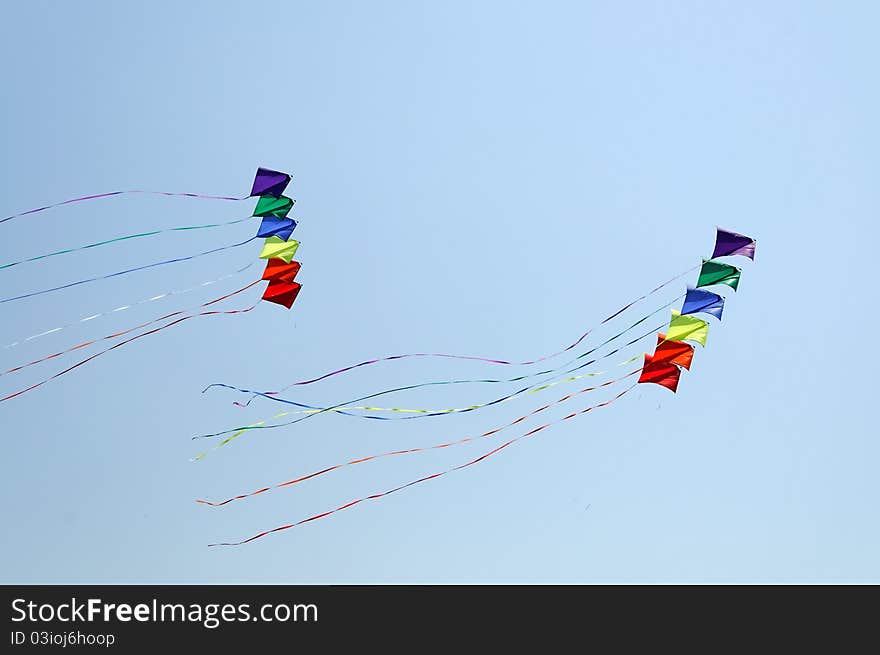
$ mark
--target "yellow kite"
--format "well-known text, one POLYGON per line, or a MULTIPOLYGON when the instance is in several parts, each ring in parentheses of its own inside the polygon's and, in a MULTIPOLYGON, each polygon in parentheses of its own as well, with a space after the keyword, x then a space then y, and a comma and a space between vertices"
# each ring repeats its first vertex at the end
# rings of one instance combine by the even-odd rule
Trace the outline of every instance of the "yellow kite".
POLYGON ((672 309, 672 317, 666 335, 666 341, 693 341, 705 346, 709 328, 708 323, 697 318, 687 315, 681 315, 679 311, 672 309))
POLYGON ((285 241, 276 236, 271 236, 265 240, 263 249, 259 256, 260 258, 267 259, 277 258, 282 260, 287 263, 291 262, 300 244, 295 240, 285 241))

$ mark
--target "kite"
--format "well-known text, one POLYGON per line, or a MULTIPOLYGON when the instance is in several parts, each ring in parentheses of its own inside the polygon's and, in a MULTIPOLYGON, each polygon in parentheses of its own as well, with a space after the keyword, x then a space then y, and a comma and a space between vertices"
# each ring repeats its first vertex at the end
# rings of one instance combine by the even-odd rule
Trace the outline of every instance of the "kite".
POLYGON ((298 225, 297 221, 287 216, 295 204, 294 200, 282 195, 291 179, 288 174, 259 167, 252 187, 251 196, 260 196, 253 215, 263 218, 256 236, 265 239, 259 258, 268 260, 262 279, 270 282, 263 293, 262 299, 290 309, 301 291, 300 283, 292 281, 300 269, 300 263, 292 261, 299 246, 299 241, 291 239, 292 233, 298 225))
MULTIPOLYGON (((257 195, 258 201, 251 217, 262 217, 262 222, 256 236, 243 241, 193 254, 154 262, 103 275, 96 276, 40 290, 12 296, 0 298, 0 304, 7 303, 146 270, 161 266, 187 261, 246 245, 258 238, 267 237, 260 258, 279 257, 289 263, 299 245, 299 241, 290 241, 289 237, 298 222, 286 216, 294 205, 293 199, 280 195, 292 178, 288 174, 259 167, 254 180, 251 195, 244 198, 146 191, 120 191, 81 197, 13 215, 2 219, 0 223, 19 217, 39 212, 66 204, 126 194, 143 193, 197 198, 241 201, 257 195)), ((167 232, 198 230, 228 226, 244 222, 249 219, 236 219, 223 223, 177 227, 150 231, 108 239, 78 247, 45 254, 0 265, 0 270, 50 257, 94 248, 127 240, 152 236, 167 232)), ((269 301, 287 303, 288 295, 276 289, 269 296, 269 301)))
POLYGON ((698 313, 707 313, 721 320, 724 303, 724 298, 718 294, 705 290, 688 287, 681 311, 682 315, 698 313))
POLYGON ((754 260, 756 241, 755 239, 733 232, 725 230, 717 227, 716 242, 712 257, 713 259, 718 257, 739 255, 747 257, 752 260, 754 260))
POLYGON ((283 281, 271 280, 263 294, 262 299, 281 305, 289 309, 297 297, 301 288, 300 284, 296 282, 289 283, 283 281))
POLYGON ((708 334, 708 325, 705 321, 689 316, 683 316, 678 310, 672 309, 672 318, 667 329, 667 340, 674 341, 693 341, 705 346, 708 334))
POLYGON ((694 346, 682 341, 669 341, 664 333, 659 333, 655 350, 651 361, 656 364, 674 364, 686 369, 690 369, 695 350, 694 346))
POLYGON ((277 236, 270 236, 264 241, 264 245, 259 257, 262 259, 280 259, 287 263, 291 262, 300 244, 295 240, 284 240, 277 236))
POLYGON ((285 218, 294 205, 294 201, 290 198, 283 196, 278 197, 270 196, 261 196, 254 211, 254 216, 258 217, 281 218, 285 218))
POLYGON ((661 361, 654 361, 651 355, 644 355, 644 363, 638 383, 651 383, 659 385, 669 389, 674 393, 677 389, 681 372, 681 368, 674 364, 661 361))
MULTIPOLYGON (((194 260, 225 251, 246 246, 258 239, 265 239, 259 257, 269 260, 261 277, 238 289, 184 310, 172 311, 125 329, 116 330, 104 336, 88 339, 0 372, 2 377, 108 340, 132 336, 118 343, 19 391, 0 396, 0 403, 37 388, 120 346, 179 324, 196 316, 244 314, 253 310, 256 305, 242 309, 216 310, 212 306, 251 289, 262 282, 267 283, 260 298, 290 308, 297 297, 302 286, 293 280, 299 272, 300 264, 291 260, 300 243, 290 238, 298 222, 288 215, 296 202, 283 194, 292 178, 289 174, 260 167, 254 178, 250 195, 242 197, 146 191, 141 190, 117 191, 80 197, 18 213, 2 219, 0 223, 66 205, 128 194, 148 194, 232 201, 241 201, 256 197, 257 201, 251 216, 227 221, 174 227, 138 232, 26 258, 0 265, 1 270, 54 257, 166 233, 213 229, 234 226, 250 220, 259 219, 256 235, 229 245, 206 249, 193 253, 127 268, 116 272, 93 276, 37 290, 0 297, 0 305, 48 294, 181 262, 194 260), (210 311, 197 311, 210 306, 210 311)), ((111 310, 95 313, 7 344, 8 348, 113 314, 147 303, 188 292, 222 281, 249 268, 249 264, 234 273, 216 277, 193 287, 153 295, 146 299, 122 305, 111 310)))
POLYGON ((260 167, 257 171, 249 197, 261 196, 276 197, 280 197, 292 179, 289 174, 260 167))
POLYGON ((705 347, 709 324, 688 314, 707 313, 721 320, 725 300, 723 296, 698 287, 717 285, 725 285, 736 291, 741 275, 739 268, 713 260, 716 256, 741 255, 754 260, 755 239, 716 227, 716 245, 711 259, 703 259, 696 288, 688 286, 681 311, 672 310, 672 317, 666 335, 660 333, 654 355, 646 354, 641 376, 637 383, 653 383, 664 387, 676 393, 682 369, 690 369, 695 348, 684 341, 695 341, 705 347))
POLYGON ((725 263, 714 260, 704 259, 700 271, 696 286, 697 288, 722 284, 730 287, 735 291, 737 290, 741 274, 741 269, 725 263))
POLYGON ((283 240, 288 240, 298 223, 293 219, 288 218, 264 217, 258 230, 257 237, 264 238, 275 236, 283 240))
POLYGON ((281 259, 273 258, 268 260, 266 267, 261 279, 271 281, 273 280, 290 283, 294 280, 299 271, 301 266, 299 262, 292 262, 288 263, 281 259))

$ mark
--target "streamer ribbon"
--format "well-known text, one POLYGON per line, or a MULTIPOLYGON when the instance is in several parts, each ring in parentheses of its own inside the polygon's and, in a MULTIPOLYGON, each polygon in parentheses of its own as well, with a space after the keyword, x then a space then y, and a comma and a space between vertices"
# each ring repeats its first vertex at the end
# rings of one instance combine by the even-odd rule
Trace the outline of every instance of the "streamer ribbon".
POLYGON ((251 261, 246 265, 232 272, 211 280, 208 280, 187 288, 179 290, 173 290, 109 310, 86 316, 76 321, 35 334, 5 345, 5 350, 50 334, 54 334, 71 327, 109 315, 121 312, 143 304, 154 302, 172 296, 177 296, 221 282, 240 274, 253 266, 255 262, 251 261))
MULTIPOLYGON (((388 390, 346 402, 332 407, 315 410, 305 416, 286 422, 268 425, 263 421, 215 433, 193 437, 195 439, 225 436, 216 446, 192 458, 191 461, 199 461, 205 458, 209 453, 226 445, 251 430, 272 429, 287 426, 300 422, 325 411, 337 411, 345 413, 341 408, 364 400, 391 392, 433 385, 479 382, 508 382, 521 380, 542 373, 537 373, 507 380, 478 380, 444 381, 426 383, 388 390)), ((657 330, 664 326, 659 326, 602 356, 589 361, 562 373, 560 376, 580 370, 600 360, 613 355, 625 348, 649 336, 653 336, 657 330)), ((657 312, 662 311, 666 307, 661 307, 638 321, 627 329, 622 331, 591 350, 584 353, 559 369, 587 356, 621 336, 657 312)), ((526 392, 520 390, 510 397, 526 392)), ((680 297, 667 304, 675 303, 680 297)), ((559 368, 544 372, 551 373, 559 368)))
POLYGON ((177 197, 186 197, 200 199, 205 199, 231 201, 240 201, 247 200, 250 196, 240 198, 233 197, 187 193, 180 193, 159 191, 137 190, 127 190, 123 191, 116 191, 79 197, 48 205, 32 209, 8 216, 0 220, 1 224, 16 218, 41 212, 62 206, 90 200, 105 198, 122 195, 135 194, 157 195, 177 197))
POLYGON ((641 369, 630 372, 626 375, 595 386, 585 388, 567 395, 555 401, 546 404, 502 426, 491 429, 478 435, 428 446, 391 451, 359 458, 333 465, 279 484, 264 487, 252 492, 238 495, 219 502, 213 502, 200 499, 195 502, 215 507, 224 506, 232 502, 263 494, 272 490, 289 487, 343 468, 360 464, 387 457, 411 454, 433 450, 443 449, 472 442, 494 436, 540 413, 580 395, 618 383, 639 373, 641 369))
POLYGON ((241 223, 249 220, 253 217, 248 217, 227 222, 199 225, 174 227, 134 234, 127 235, 72 248, 57 251, 36 256, 5 264, 0 265, 0 270, 26 263, 37 261, 55 256, 81 251, 128 240, 152 236, 164 233, 182 231, 190 231, 223 227, 241 223))
POLYGON ((57 352, 7 370, 0 373, 0 377, 17 372, 29 367, 87 347, 106 340, 117 338, 171 318, 185 314, 190 311, 215 304, 245 291, 260 283, 262 280, 256 280, 246 286, 208 302, 183 310, 176 311, 133 327, 102 337, 79 344, 62 351, 57 352))
MULTIPOLYGON (((557 352, 540 357, 536 359, 517 362, 494 358, 438 353, 415 353, 396 355, 372 359, 338 369, 313 378, 291 383, 279 390, 263 392, 267 395, 278 395, 295 386, 308 385, 359 368, 383 362, 412 358, 443 358, 478 361, 495 364, 520 366, 531 365, 551 359, 575 348, 598 327, 604 325, 635 305, 651 296, 677 280, 700 268, 701 264, 689 269, 675 276, 627 304, 584 333, 574 342, 557 352)), ((256 397, 256 393, 245 403, 238 406, 247 406, 256 397)))
POLYGON ((1 403, 27 393, 40 387, 109 352, 141 338, 151 335, 168 328, 172 327, 192 318, 210 315, 226 315, 241 314, 249 312, 256 308, 259 303, 246 308, 235 310, 215 310, 196 313, 178 318, 171 322, 127 339, 94 354, 59 372, 26 388, 0 398, 1 403))
POLYGON ((386 491, 369 495, 346 503, 334 509, 310 516, 297 522, 284 525, 264 531, 238 542, 223 542, 208 545, 212 547, 221 546, 237 546, 249 543, 269 535, 303 525, 321 519, 350 508, 367 501, 376 500, 423 483, 475 465, 502 451, 517 442, 530 437, 554 425, 581 415, 601 407, 605 407, 615 402, 636 386, 632 385, 608 400, 567 415, 559 419, 544 424, 506 442, 472 460, 454 467, 422 477, 386 491))
MULTIPOLYGON (((319 408, 272 396, 267 392, 260 392, 218 383, 207 386, 203 393, 214 387, 228 388, 243 393, 252 393, 256 396, 279 402, 316 410, 308 415, 288 422, 267 426, 262 421, 246 426, 242 426, 216 433, 198 436, 193 438, 206 438, 226 435, 232 433, 239 433, 253 429, 268 429, 290 425, 327 411, 337 411, 346 406, 388 394, 431 386, 477 383, 508 383, 557 372, 561 369, 577 362, 616 340, 676 302, 684 296, 680 296, 642 317, 629 326, 598 345, 560 366, 555 368, 505 379, 472 379, 436 381, 403 386, 385 390, 323 408, 319 408)), ((600 357, 563 372, 560 376, 574 372, 612 355, 661 329, 662 325, 600 357)), ((502 401, 492 401, 491 405, 502 401)), ((524 389, 517 393, 524 393, 524 389)))
MULTIPOLYGON (((358 418, 376 420, 407 420, 431 417, 455 413, 466 413, 505 402, 524 394, 538 393, 563 383, 575 381, 587 377, 603 376, 604 372, 594 372, 556 380, 550 382, 544 381, 524 387, 512 393, 485 403, 456 408, 436 409, 385 408, 366 406, 350 406, 346 404, 327 407, 319 407, 277 397, 267 397, 271 400, 303 408, 302 413, 309 414, 332 412, 358 418), (411 416, 400 416, 394 417, 357 414, 344 410, 353 409, 365 411, 384 411, 398 413, 415 414, 411 416)), ((595 363, 618 352, 622 347, 607 354, 590 361, 562 374, 573 372, 595 363)), ((643 358, 643 352, 625 361, 621 365, 643 358)), ((653 335, 653 332, 642 336, 641 339, 653 335)), ((400 388, 393 391, 405 390, 405 388, 400 388)), ((259 392, 254 392, 258 395, 266 395, 259 392)))
POLYGON ((108 279, 129 274, 130 273, 179 262, 191 260, 208 255, 242 246, 254 241, 257 237, 252 237, 244 241, 191 255, 162 261, 140 266, 109 274, 86 279, 42 290, 11 297, 0 299, 0 304, 11 302, 44 294, 77 286, 101 280, 108 279))

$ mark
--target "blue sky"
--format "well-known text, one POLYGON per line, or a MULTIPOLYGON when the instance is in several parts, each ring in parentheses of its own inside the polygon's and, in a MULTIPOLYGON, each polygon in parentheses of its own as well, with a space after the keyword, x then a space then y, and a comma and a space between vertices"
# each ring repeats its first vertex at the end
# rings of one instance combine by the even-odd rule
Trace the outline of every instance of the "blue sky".
MULTIPOLYGON (((247 315, 198 318, 120 349, 1 407, 5 443, 0 488, 5 533, 0 548, 0 579, 9 583, 144 582, 877 582, 880 576, 872 347, 878 315, 872 292, 878 201, 877 5, 865 2, 402 3, 152 3, 148 4, 31 2, 6 6, 0 43, 4 66, 2 216, 78 195, 133 188, 244 195, 259 164, 293 172, 303 290, 291 313, 266 303, 247 315), (299 425, 243 438, 198 463, 191 436, 272 416, 283 408, 265 401, 242 411, 227 391, 200 392, 211 381, 271 389, 373 356, 426 350, 523 360, 556 351, 620 306, 711 254, 716 224, 758 237, 757 261, 744 263, 743 281, 676 394, 641 386, 615 404, 539 434, 472 468, 238 549, 208 549, 208 543, 242 538, 471 459, 501 440, 376 462, 217 510, 192 502, 252 490, 352 457, 479 434, 562 395, 561 388, 473 413, 390 423, 323 414, 299 425)), ((129 196, 95 201, 18 219, 2 225, 2 262, 128 233, 244 217, 252 204, 129 196)), ((0 306, 2 344, 91 314, 224 275, 256 259, 257 243, 213 256, 0 306)), ((3 297, 240 241, 256 229, 249 223, 215 230, 153 237, 0 271, 3 297)), ((328 404, 397 384, 510 373, 515 368, 441 360, 385 364, 301 389, 298 402, 328 404)), ((258 266, 209 289, 151 303, 0 352, 4 368, 206 301, 253 280, 258 266)), ((400 395, 400 405, 439 407, 485 402, 510 385, 473 385, 400 395)), ((63 366, 59 360, 0 378, 3 394, 40 380, 63 366)), ((549 411, 553 419, 609 396, 596 393, 549 411)), ((643 309, 650 310, 684 291, 683 281, 643 309)), ((249 306, 255 292, 227 307, 249 306)))

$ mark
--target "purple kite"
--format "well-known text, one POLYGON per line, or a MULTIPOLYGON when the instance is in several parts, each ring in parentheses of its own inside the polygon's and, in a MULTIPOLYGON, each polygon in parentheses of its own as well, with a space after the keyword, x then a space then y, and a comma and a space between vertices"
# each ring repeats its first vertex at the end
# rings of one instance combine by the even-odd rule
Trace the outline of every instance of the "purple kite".
POLYGON ((291 180, 291 176, 285 173, 263 168, 258 168, 253 184, 250 196, 269 196, 280 197, 291 180))
POLYGON ((715 248, 711 258, 713 259, 717 257, 739 255, 747 257, 754 260, 755 247, 756 243, 755 239, 744 235, 722 229, 719 227, 717 231, 715 248))

